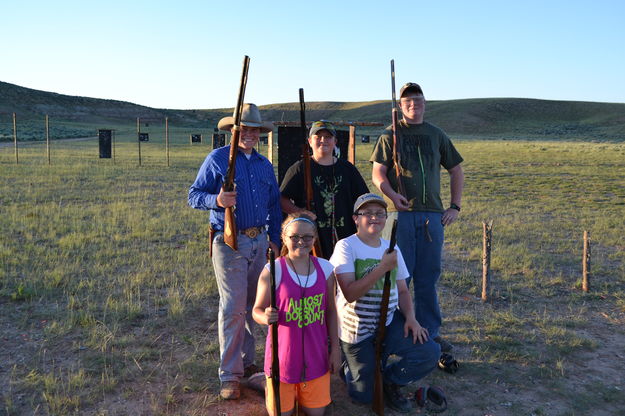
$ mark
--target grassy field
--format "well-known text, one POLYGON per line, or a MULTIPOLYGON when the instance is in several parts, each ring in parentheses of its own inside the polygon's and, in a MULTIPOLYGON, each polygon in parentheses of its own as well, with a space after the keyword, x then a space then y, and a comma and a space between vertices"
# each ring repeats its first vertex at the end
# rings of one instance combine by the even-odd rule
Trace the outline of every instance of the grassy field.
MULTIPOLYGON (((132 126, 126 134, 117 134, 116 160, 100 160, 96 141, 53 142, 51 166, 47 162, 44 144, 20 147, 20 163, 16 165, 12 147, 0 147, 0 227, 0 415, 206 415, 264 415, 262 398, 247 390, 239 403, 226 403, 218 399, 217 292, 207 251, 207 214, 187 207, 187 190, 209 148, 207 144, 188 145, 188 131, 173 137, 168 168, 162 138, 157 134, 142 146, 142 167, 137 166, 137 143, 131 140, 132 126)), ((451 402, 446 415, 625 415, 625 236, 625 147, 616 143, 556 142, 489 140, 457 140, 457 146, 465 159, 466 184, 461 219, 447 230, 444 268, 440 296, 445 317, 444 334, 454 343, 461 370, 454 376, 436 370, 425 382, 438 384, 447 391, 451 402), (494 221, 492 264, 493 289, 491 302, 480 302, 482 220, 494 221), (592 240, 591 293, 581 292, 582 231, 589 230, 592 240)), ((351 404, 335 378, 331 413, 352 416, 367 414, 367 409, 351 404)), ((370 144, 358 147, 358 166, 368 181, 370 144)))

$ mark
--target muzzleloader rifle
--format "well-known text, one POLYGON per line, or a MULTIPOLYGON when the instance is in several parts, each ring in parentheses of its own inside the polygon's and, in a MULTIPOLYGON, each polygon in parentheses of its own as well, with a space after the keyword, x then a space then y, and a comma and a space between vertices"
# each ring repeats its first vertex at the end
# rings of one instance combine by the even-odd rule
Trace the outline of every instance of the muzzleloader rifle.
MULTIPOLYGON (((305 117, 305 107, 304 92, 303 88, 299 88, 300 110, 300 121, 302 133, 302 152, 303 164, 304 182, 305 194, 306 210, 314 212, 314 202, 311 169, 311 165, 307 131, 305 117)), ((317 257, 323 257, 320 244, 319 238, 316 238, 314 244, 312 254, 317 257)))
POLYGON ((400 162, 401 160, 397 142, 398 111, 397 108, 395 86, 395 77, 394 60, 391 60, 391 70, 392 92, 392 127, 393 143, 392 154, 394 167, 397 180, 397 192, 406 198, 406 195, 401 178, 401 167, 400 162))
MULTIPOLYGON (((240 127, 241 116, 247 80, 250 59, 246 54, 243 61, 243 67, 238 97, 236 106, 234 112, 234 123, 233 123, 227 172, 222 188, 224 192, 231 192, 235 190, 235 167, 239 144, 241 125, 240 127)), ((224 227, 224 242, 231 248, 236 251, 238 247, 237 242, 237 230, 234 212, 235 206, 225 208, 224 227)))
MULTIPOLYGON (((278 349, 278 322, 271 324, 271 352, 272 356, 271 373, 271 378, 275 408, 274 415, 278 416, 281 414, 280 393, 280 375, 278 349)), ((271 248, 269 249, 270 271, 270 306, 277 310, 276 299, 275 261, 275 253, 271 248)))
MULTIPOLYGON (((383 291, 380 307, 380 313, 375 343, 375 362, 374 385, 374 392, 372 410, 379 416, 384 416, 384 407, 382 363, 381 357, 382 355, 382 345, 384 341, 385 335, 391 284, 391 271, 387 271, 384 278, 383 291)), ((393 221, 388 253, 394 251, 396 240, 397 220, 393 221)))

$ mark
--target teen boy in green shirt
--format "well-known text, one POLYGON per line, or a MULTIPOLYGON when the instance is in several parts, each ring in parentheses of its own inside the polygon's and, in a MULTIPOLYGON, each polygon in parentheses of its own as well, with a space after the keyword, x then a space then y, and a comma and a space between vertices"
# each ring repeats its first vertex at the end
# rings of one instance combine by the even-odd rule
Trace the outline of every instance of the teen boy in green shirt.
MULTIPOLYGON (((430 334, 441 346, 442 352, 449 352, 454 347, 438 335, 442 320, 436 289, 441 270, 441 259, 444 236, 444 227, 453 223, 459 215, 464 181, 464 176, 461 164, 463 160, 446 134, 439 128, 424 121, 425 99, 421 87, 414 83, 407 83, 401 88, 399 104, 403 117, 396 127, 397 151, 400 156, 400 179, 396 176, 393 161, 393 136, 390 126, 380 137, 369 160, 373 163, 372 182, 384 195, 389 205, 389 219, 398 219, 397 242, 403 253, 410 276, 414 279, 414 307, 417 320, 428 329, 430 334), (450 174, 450 189, 451 199, 449 208, 444 209, 440 196, 440 176, 441 166, 450 174), (398 179, 403 185, 406 195, 398 193, 398 179)), ((391 232, 388 226, 384 236, 391 232)))

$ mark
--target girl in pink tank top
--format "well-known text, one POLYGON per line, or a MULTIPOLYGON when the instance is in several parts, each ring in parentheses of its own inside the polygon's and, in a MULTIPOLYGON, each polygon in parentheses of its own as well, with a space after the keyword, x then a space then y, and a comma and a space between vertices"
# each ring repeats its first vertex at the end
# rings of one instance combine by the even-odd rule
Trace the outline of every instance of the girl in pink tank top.
MULTIPOLYGON (((337 318, 334 294, 334 278, 331 263, 310 254, 317 236, 316 225, 311 218, 302 214, 290 214, 284 222, 282 228, 283 245, 281 255, 276 261, 276 309, 270 307, 271 275, 268 264, 260 275, 253 313, 254 320, 260 324, 278 325, 278 349, 280 384, 280 415, 292 415, 297 400, 302 411, 309 416, 323 415, 325 408, 330 402, 330 374, 340 368, 340 348, 338 338, 337 318)), ((267 336, 265 356, 265 373, 267 377, 266 401, 268 413, 275 416, 275 405, 271 380, 272 350, 271 330, 267 336)))

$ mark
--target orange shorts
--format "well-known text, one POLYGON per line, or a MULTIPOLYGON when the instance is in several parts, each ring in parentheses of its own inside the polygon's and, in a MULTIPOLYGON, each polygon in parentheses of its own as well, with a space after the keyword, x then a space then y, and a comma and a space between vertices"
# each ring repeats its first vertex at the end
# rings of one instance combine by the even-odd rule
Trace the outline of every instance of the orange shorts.
MULTIPOLYGON (((308 408, 320 408, 329 405, 331 401, 330 394, 330 373, 328 372, 324 375, 312 380, 295 384, 291 384, 280 382, 280 396, 281 412, 287 412, 291 410, 295 407, 296 398, 301 406, 308 408)), ((266 403, 267 409, 274 409, 273 389, 271 377, 267 377, 266 403)))

